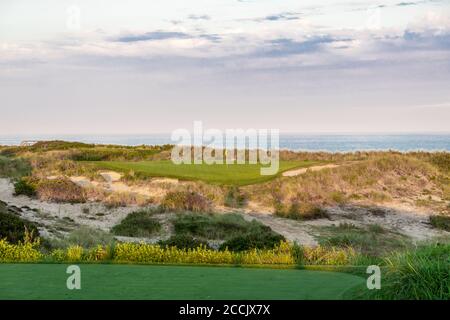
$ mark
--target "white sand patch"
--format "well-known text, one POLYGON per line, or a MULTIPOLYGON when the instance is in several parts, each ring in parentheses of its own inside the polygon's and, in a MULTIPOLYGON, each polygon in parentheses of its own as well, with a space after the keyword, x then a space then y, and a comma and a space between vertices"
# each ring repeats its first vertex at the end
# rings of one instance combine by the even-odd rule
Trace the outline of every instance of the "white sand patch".
POLYGON ((99 173, 107 183, 111 183, 119 181, 122 177, 122 174, 119 173, 114 171, 104 171, 99 173))
POLYGON ((10 206, 14 206, 22 209, 21 215, 28 220, 40 223, 47 227, 50 227, 56 224, 63 225, 68 228, 76 228, 76 226, 83 225, 104 230, 108 230, 123 219, 130 213, 137 210, 137 206, 133 206, 114 208, 108 208, 100 203, 92 202, 79 204, 61 203, 55 203, 42 201, 24 196, 14 196, 14 187, 9 179, 0 179, 0 199, 10 206))

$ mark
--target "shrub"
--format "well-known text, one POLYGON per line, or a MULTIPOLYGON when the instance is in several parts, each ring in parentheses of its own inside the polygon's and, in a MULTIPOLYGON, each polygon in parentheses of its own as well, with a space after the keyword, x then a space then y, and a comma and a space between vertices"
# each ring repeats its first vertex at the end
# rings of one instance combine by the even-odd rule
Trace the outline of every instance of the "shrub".
POLYGON ((75 246, 71 246, 67 248, 66 253, 66 260, 70 262, 73 262, 82 261, 83 255, 83 251, 84 251, 83 247, 76 245, 75 246))
POLYGON ((56 249, 52 251, 47 257, 50 261, 59 262, 88 262, 105 261, 110 260, 114 258, 114 245, 105 245, 107 246, 98 245, 87 250, 80 246, 76 245, 72 245, 64 249, 56 249))
MULTIPOLYGON (((176 234, 186 234, 197 238, 210 239, 229 240, 236 237, 240 237, 244 235, 260 235, 262 240, 264 236, 276 235, 270 228, 254 220, 252 221, 246 221, 240 214, 206 214, 186 213, 177 215, 173 222, 174 228, 176 234)), ((252 237, 256 240, 256 236, 252 237)))
POLYGON ((37 188, 37 194, 39 198, 44 201, 64 202, 75 203, 82 203, 86 201, 86 197, 84 189, 71 181, 62 177, 57 179, 47 180, 43 180, 38 183, 37 188))
POLYGON ((223 239, 228 238, 246 231, 249 223, 243 219, 240 215, 234 214, 225 214, 221 215, 217 214, 196 214, 186 213, 177 215, 173 222, 174 228, 176 234, 186 234, 197 237, 201 237, 207 239, 223 239))
POLYGON ((436 215, 432 216, 430 216, 429 220, 431 224, 433 227, 447 231, 450 231, 450 216, 436 215))
POLYGON ((166 263, 209 264, 294 264, 295 262, 291 253, 290 246, 287 242, 281 242, 278 246, 271 250, 262 250, 256 249, 239 253, 227 250, 219 251, 212 250, 201 246, 194 249, 179 249, 175 247, 162 247, 158 245, 129 243, 121 243, 116 246, 114 256, 116 261, 121 262, 154 263, 166 263))
POLYGON ((276 265, 280 264, 289 265, 295 264, 295 260, 292 254, 291 247, 288 242, 280 242, 276 247, 270 250, 265 250, 255 249, 247 251, 242 252, 240 258, 240 263, 249 265, 254 264, 267 264, 276 265))
POLYGON ((237 236, 225 242, 220 246, 220 250, 227 248, 232 251, 244 251, 252 249, 272 249, 277 246, 280 242, 286 240, 283 236, 278 234, 274 232, 268 227, 266 228, 261 228, 260 231, 252 232, 237 236))
POLYGON ((114 243, 114 237, 110 234, 102 230, 94 229, 86 226, 82 226, 77 229, 69 233, 64 239, 55 241, 56 240, 50 241, 53 248, 63 248, 71 246, 80 246, 87 249, 96 247, 99 245, 108 245, 114 243))
POLYGON ((131 213, 127 216, 117 225, 112 228, 112 232, 117 235, 125 236, 138 237, 149 237, 153 235, 161 230, 161 225, 156 219, 152 217, 153 212, 149 211, 139 211, 131 213))
POLYGON ((0 239, 0 262, 35 262, 41 260, 43 256, 38 250, 40 243, 38 238, 33 240, 29 237, 25 237, 24 241, 21 241, 16 244, 12 244, 8 243, 5 239, 0 239))
POLYGON ((284 206, 280 205, 276 208, 275 215, 282 217, 291 219, 296 220, 309 220, 325 218, 329 218, 328 212, 324 209, 320 207, 311 204, 305 203, 300 203, 294 200, 287 211, 284 206))
POLYGON ((160 205, 166 210, 183 211, 203 212, 211 210, 210 202, 204 197, 200 194, 195 192, 183 191, 176 191, 167 193, 160 205))
POLYGON ((15 195, 23 195, 31 197, 36 195, 36 186, 31 183, 30 183, 28 179, 22 178, 21 179, 14 183, 15 195))
POLYGON ((194 249, 179 249, 175 247, 162 247, 158 245, 129 243, 118 243, 115 248, 115 260, 121 262, 155 263, 180 263, 219 264, 232 264, 235 260, 235 255, 229 251, 217 251, 208 249, 204 247, 198 247, 194 249))
POLYGON ((224 204, 226 206, 234 208, 238 208, 242 207, 245 203, 245 197, 241 192, 237 186, 233 186, 229 188, 225 197, 224 204))
POLYGON ((6 239, 10 243, 16 244, 23 240, 28 232, 35 236, 39 236, 39 232, 36 225, 21 218, 13 214, 8 212, 4 206, 0 204, 0 239, 6 239))
POLYGON ((140 194, 132 192, 114 192, 107 196, 104 200, 105 205, 110 208, 123 207, 130 205, 134 205, 143 206, 148 205, 152 203, 152 199, 140 194))
POLYGON ((180 249, 194 249, 201 246, 210 249, 208 242, 203 240, 197 239, 189 235, 174 235, 169 238, 169 239, 162 241, 162 240, 157 243, 160 245, 166 247, 176 247, 180 249))
POLYGON ((0 156, 0 177, 3 177, 19 179, 22 177, 30 175, 32 170, 30 163, 27 160, 19 158, 13 158, 2 156, 0 156))

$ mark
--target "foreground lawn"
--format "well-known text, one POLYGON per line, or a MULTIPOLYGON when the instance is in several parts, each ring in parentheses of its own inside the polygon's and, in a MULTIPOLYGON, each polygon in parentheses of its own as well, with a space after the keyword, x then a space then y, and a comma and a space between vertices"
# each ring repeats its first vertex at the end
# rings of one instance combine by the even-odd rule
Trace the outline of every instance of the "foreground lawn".
POLYGON ((101 161, 91 162, 100 168, 124 172, 128 172, 133 171, 137 173, 152 177, 169 177, 184 180, 201 180, 207 182, 228 185, 247 185, 267 181, 275 177, 285 171, 295 168, 308 167, 314 165, 320 164, 320 162, 314 161, 280 161, 279 171, 277 175, 267 176, 260 175, 261 164, 246 164, 220 165, 216 164, 214 165, 200 164, 196 165, 190 164, 186 164, 176 165, 169 160, 161 161, 144 161, 138 162, 116 161, 101 161))
POLYGON ((67 276, 66 271, 67 265, 53 264, 0 264, 0 299, 342 299, 345 292, 352 288, 365 286, 365 279, 351 274, 303 270, 294 270, 223 267, 119 265, 81 265, 81 290, 67 290, 66 285, 67 276))

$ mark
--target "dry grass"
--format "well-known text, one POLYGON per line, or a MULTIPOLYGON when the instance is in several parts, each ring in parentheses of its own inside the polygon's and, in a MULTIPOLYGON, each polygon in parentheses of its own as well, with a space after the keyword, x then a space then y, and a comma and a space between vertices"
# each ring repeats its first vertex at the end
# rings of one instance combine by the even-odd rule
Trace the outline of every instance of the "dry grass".
MULTIPOLYGON (((404 153, 392 151, 386 152, 363 152, 341 153, 315 152, 297 152, 282 150, 279 159, 287 161, 321 161, 341 164, 336 168, 329 168, 293 177, 280 177, 269 182, 242 187, 240 191, 250 201, 280 212, 298 211, 307 213, 307 208, 348 203, 375 204, 400 200, 406 200, 414 205, 419 205, 442 214, 450 213, 450 173, 450 152, 416 152, 404 153), (424 201, 424 196, 433 199, 424 201)), ((99 182, 103 181, 94 165, 81 161, 72 161, 81 151, 74 145, 56 144, 54 148, 36 150, 24 147, 13 151, 29 161, 33 169, 32 176, 41 180, 51 176, 84 176, 99 182)), ((160 197, 152 200, 160 202, 165 192, 179 192, 200 194, 211 203, 220 206, 227 202, 228 189, 217 185, 191 181, 178 184, 169 184, 160 186, 164 191, 160 197)), ((88 198, 103 201, 108 197, 110 205, 121 205, 143 203, 142 199, 133 195, 115 195, 99 190, 86 190, 88 198)), ((128 148, 82 146, 83 150, 91 152, 95 150, 108 157, 123 156, 129 157, 151 149, 141 151, 128 148)), ((130 185, 147 185, 151 183, 148 178, 137 175, 126 175, 122 180, 130 185)), ((167 150, 152 155, 153 159, 168 157, 167 150)), ((11 152, 8 148, 1 152, 11 152)))
POLYGON ((67 179, 55 179, 51 180, 41 180, 37 185, 36 190, 38 198, 44 201, 62 202, 75 203, 81 203, 86 201, 86 195, 85 190, 81 187, 75 184, 71 181, 67 179))
POLYGON ((161 205, 165 210, 182 211, 207 212, 211 210, 211 205, 209 201, 199 193, 194 192, 172 191, 167 194, 162 201, 161 205))
POLYGON ((369 159, 337 167, 314 172, 310 172, 294 177, 281 177, 269 183, 245 187, 245 192, 250 195, 250 199, 261 203, 276 210, 277 207, 288 208, 304 204, 320 206, 327 205, 334 205, 349 202, 364 202, 372 204, 386 202, 395 199, 409 198, 413 199, 421 195, 424 189, 439 197, 444 197, 444 185, 440 183, 438 177, 443 178, 443 173, 437 167, 428 162, 409 155, 393 153, 379 155, 375 153, 369 159))

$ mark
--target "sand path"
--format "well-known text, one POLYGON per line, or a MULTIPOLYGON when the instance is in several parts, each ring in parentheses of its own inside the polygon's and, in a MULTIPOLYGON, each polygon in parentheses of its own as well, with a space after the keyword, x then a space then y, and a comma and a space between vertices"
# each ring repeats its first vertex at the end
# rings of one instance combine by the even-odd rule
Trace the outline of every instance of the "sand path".
POLYGON ((287 177, 291 177, 300 175, 305 173, 308 171, 319 171, 328 168, 335 168, 340 166, 341 165, 331 164, 326 164, 328 165, 313 166, 305 168, 301 168, 297 169, 289 170, 282 173, 282 176, 287 177))

